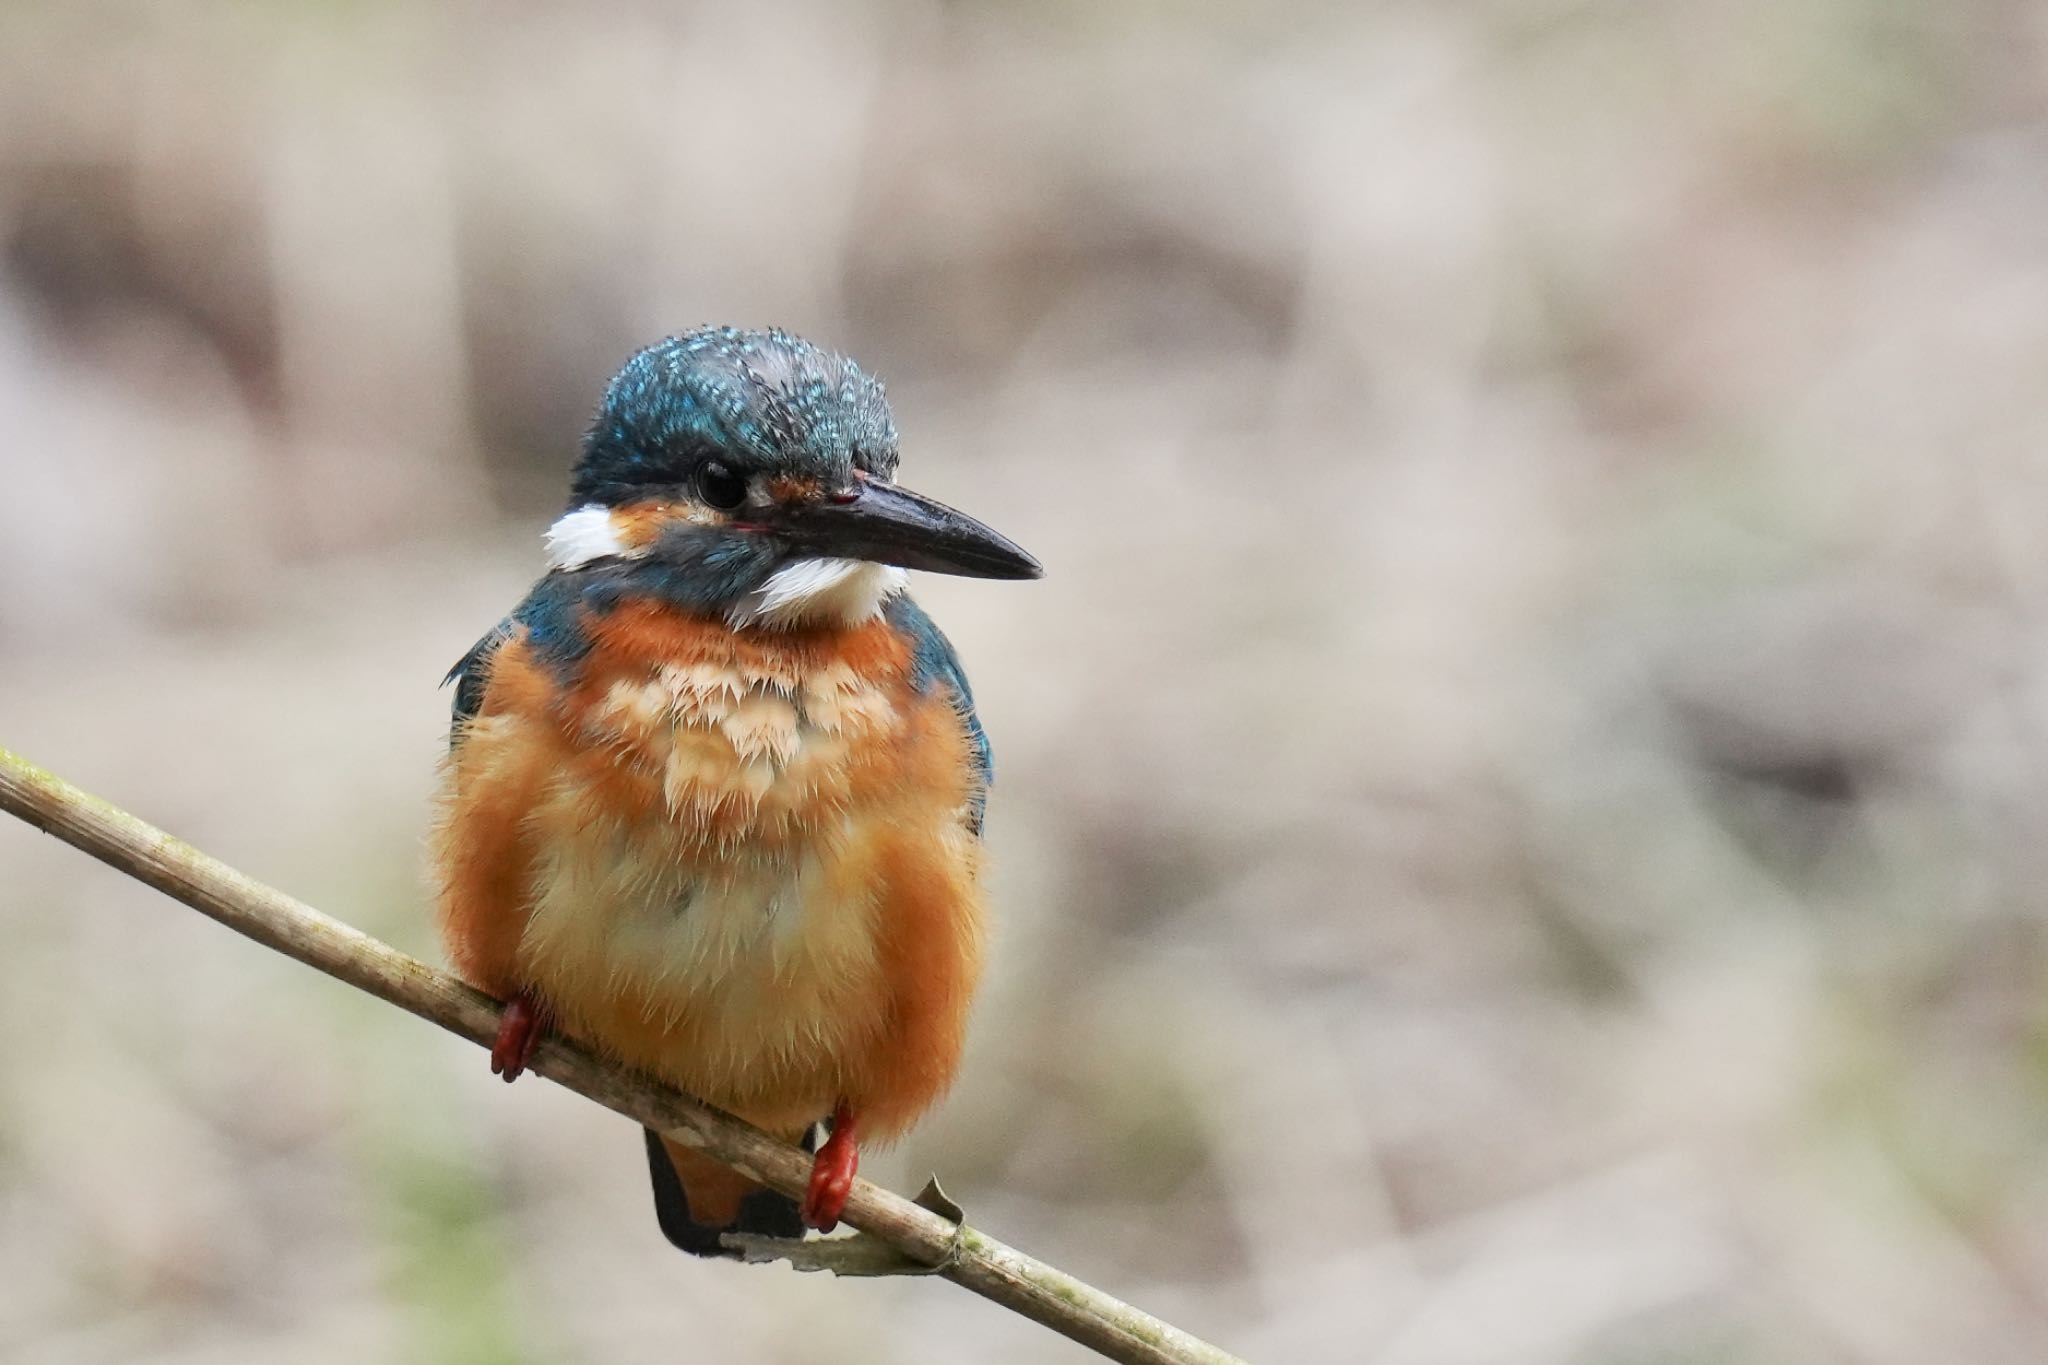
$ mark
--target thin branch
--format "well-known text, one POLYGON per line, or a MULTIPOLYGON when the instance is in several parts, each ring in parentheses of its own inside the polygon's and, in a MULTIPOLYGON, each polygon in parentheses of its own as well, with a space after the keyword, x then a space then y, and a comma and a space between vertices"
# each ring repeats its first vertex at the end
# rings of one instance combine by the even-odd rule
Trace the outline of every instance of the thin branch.
MULTIPOLYGON (((489 1046, 496 1032, 500 1004, 465 984, 264 884, 0 748, 0 808, 255 940, 480 1045, 489 1046)), ((813 1269, 882 1264, 873 1243, 886 1244, 902 1257, 1115 1360, 1140 1365, 1243 1365, 1237 1358, 976 1230, 860 1179, 845 1206, 844 1220, 872 1240, 866 1253, 798 1251, 793 1247, 748 1246, 750 1256, 794 1255, 813 1269)), ((732 1116, 551 1037, 538 1048, 532 1069, 558 1083, 712 1157, 785 1195, 803 1196, 811 1163, 805 1155, 732 1116)))

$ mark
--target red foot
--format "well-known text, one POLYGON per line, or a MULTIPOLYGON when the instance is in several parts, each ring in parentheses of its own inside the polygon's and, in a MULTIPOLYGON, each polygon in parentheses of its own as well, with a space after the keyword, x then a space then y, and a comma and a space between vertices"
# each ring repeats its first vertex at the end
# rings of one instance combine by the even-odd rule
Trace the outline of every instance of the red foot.
POLYGON ((539 1042, 549 1028, 547 1009, 532 995, 523 991, 514 995, 504 1006, 497 1035, 491 1051, 491 1069, 508 1083, 517 1079, 527 1067, 539 1042))
POLYGON ((807 1226, 821 1232, 830 1232, 836 1227, 851 1189, 858 1166, 855 1116, 843 1101, 834 1110, 831 1135, 816 1153, 806 1195, 801 1206, 801 1217, 807 1226))

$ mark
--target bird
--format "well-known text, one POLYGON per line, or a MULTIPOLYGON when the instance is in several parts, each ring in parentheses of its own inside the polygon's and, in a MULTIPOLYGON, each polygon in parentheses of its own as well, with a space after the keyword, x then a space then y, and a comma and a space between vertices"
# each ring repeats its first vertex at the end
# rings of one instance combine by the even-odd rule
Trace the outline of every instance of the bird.
POLYGON ((453 666, 453 716, 430 841, 440 933, 460 975, 503 1003, 490 1065, 509 1082, 525 1071, 541 1038, 557 1031, 811 1151, 805 1197, 792 1200, 648 1129, 644 1141, 659 1228, 672 1245, 698 1256, 734 1256, 729 1232, 795 1237, 836 1227, 858 1167, 860 1145, 900 1137, 951 1085, 984 955, 982 832, 993 758, 953 646, 907 592, 907 569, 1013 581, 1041 576, 1039 561, 984 523, 897 484, 898 434, 882 385, 848 358, 781 330, 711 327, 671 335, 633 354, 608 383, 573 469, 568 507, 546 532, 547 569, 523 600, 453 666))

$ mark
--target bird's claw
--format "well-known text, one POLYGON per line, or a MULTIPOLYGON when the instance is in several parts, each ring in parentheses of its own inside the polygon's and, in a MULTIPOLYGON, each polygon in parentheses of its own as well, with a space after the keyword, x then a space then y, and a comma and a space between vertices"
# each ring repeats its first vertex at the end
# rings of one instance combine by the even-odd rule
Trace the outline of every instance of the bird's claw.
POLYGON ((549 1027, 546 1008, 531 994, 521 991, 507 1001, 501 1014, 498 1031, 491 1050, 491 1066, 493 1074, 500 1075, 508 1083, 517 1079, 528 1066, 537 1047, 549 1027))
POLYGON ((841 1104, 834 1110, 831 1134, 815 1155, 812 1172, 800 1211, 804 1225, 820 1232, 830 1232, 835 1228, 842 1214, 858 1168, 858 1150, 855 1135, 855 1119, 848 1106, 841 1104))

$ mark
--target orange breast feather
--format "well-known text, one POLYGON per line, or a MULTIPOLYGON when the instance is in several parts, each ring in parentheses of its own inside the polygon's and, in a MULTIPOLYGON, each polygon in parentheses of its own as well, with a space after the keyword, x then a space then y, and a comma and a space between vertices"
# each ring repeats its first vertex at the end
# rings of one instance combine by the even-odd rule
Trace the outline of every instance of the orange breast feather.
POLYGON ((496 651, 478 714, 448 762, 436 848, 443 930, 460 971, 493 994, 536 990, 565 1031, 783 1135, 793 1135, 846 1099, 875 1139, 901 1132, 951 1081, 981 957, 982 913, 976 884, 979 847, 966 822, 975 782, 964 724, 947 700, 913 688, 907 647, 883 620, 848 630, 736 633, 719 624, 637 602, 590 622, 593 647, 565 689, 517 634, 496 651))

